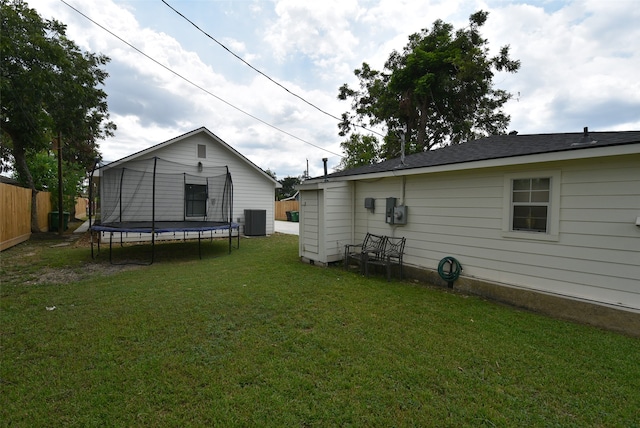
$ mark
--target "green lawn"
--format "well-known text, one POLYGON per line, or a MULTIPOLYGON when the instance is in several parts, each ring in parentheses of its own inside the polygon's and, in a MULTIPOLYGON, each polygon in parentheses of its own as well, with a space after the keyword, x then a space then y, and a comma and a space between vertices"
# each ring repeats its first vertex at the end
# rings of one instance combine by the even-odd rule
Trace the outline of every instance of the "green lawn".
MULTIPOLYGON (((307 265, 297 261, 297 236, 276 235, 268 238, 242 239, 240 248, 227 255, 226 241, 203 244, 203 260, 198 260, 197 245, 180 243, 160 245, 154 265, 121 270, 109 266, 105 251, 93 262, 87 247, 50 247, 51 241, 33 240, 2 253, 0 381, 0 424, 19 427, 86 426, 276 426, 280 427, 377 426, 498 426, 625 427, 640 426, 640 340, 610 332, 554 319, 422 284, 384 280, 383 275, 366 279, 353 272, 307 265)), ((116 249, 115 257, 128 257, 142 248, 116 249)))

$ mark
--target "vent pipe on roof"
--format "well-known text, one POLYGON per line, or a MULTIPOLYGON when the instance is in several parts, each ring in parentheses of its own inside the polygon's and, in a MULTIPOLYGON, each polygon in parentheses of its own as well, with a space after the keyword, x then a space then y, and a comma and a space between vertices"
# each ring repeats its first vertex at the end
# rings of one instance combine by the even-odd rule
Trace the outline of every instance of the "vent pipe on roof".
POLYGON ((583 130, 583 135, 580 141, 575 143, 570 144, 573 146, 592 144, 596 144, 598 142, 590 136, 589 132, 588 127, 584 127, 583 130))
POLYGON ((327 179, 327 164, 328 158, 323 158, 322 161, 323 161, 324 169, 324 180, 326 183, 327 179))

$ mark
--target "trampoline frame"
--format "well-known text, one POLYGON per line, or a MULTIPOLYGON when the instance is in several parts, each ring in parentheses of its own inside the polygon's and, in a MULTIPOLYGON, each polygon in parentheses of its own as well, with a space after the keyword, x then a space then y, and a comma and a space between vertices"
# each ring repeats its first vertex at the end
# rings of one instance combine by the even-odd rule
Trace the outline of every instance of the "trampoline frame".
MULTIPOLYGON (((138 264, 149 265, 153 263, 155 258, 155 237, 160 234, 165 233, 179 233, 196 232, 198 233, 198 250, 199 258, 202 259, 201 246, 202 234, 206 232, 211 232, 221 230, 229 230, 228 238, 229 254, 231 253, 233 236, 233 230, 236 230, 237 243, 235 248, 239 248, 240 242, 240 225, 237 223, 231 223, 195 221, 187 221, 183 222, 154 222, 153 224, 149 222, 128 222, 103 224, 94 224, 90 226, 91 236, 91 254, 93 260, 100 252, 100 234, 105 233, 109 233, 109 260, 111 264, 138 264), (151 260, 147 263, 114 263, 112 258, 113 240, 113 234, 120 233, 120 244, 123 245, 122 238, 124 234, 132 233, 145 234, 151 234, 151 260), (94 249, 93 232, 98 232, 97 245, 97 253, 94 254, 94 249)), ((213 232, 209 238, 213 239, 213 232)))

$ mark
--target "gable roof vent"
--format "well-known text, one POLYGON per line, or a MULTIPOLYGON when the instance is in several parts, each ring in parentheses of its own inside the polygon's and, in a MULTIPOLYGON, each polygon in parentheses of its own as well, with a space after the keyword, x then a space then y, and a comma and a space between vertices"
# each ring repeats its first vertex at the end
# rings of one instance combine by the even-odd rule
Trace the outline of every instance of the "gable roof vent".
POLYGON ((588 127, 584 127, 583 131, 583 135, 580 141, 571 144, 571 146, 577 146, 595 144, 597 143, 597 140, 593 139, 590 135, 588 129, 588 127))

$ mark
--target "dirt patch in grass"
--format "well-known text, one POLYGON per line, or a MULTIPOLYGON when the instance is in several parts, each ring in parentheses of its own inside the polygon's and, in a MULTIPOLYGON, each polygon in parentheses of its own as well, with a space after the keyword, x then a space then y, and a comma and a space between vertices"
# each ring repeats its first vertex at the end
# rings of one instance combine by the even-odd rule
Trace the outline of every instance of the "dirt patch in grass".
POLYGON ((0 270, 3 285, 63 284, 80 281, 99 276, 108 276, 124 271, 140 268, 142 266, 130 265, 113 265, 105 258, 94 260, 90 258, 91 237, 89 233, 75 234, 71 230, 62 235, 55 233, 41 233, 33 234, 30 240, 3 251, 0 255, 0 270), (87 251, 86 256, 80 252, 80 248, 87 251))
POLYGON ((38 284, 63 284, 80 281, 95 276, 107 276, 127 270, 138 268, 141 266, 127 265, 120 266, 101 263, 89 263, 79 268, 45 268, 38 272, 33 279, 25 281, 23 285, 38 284))

